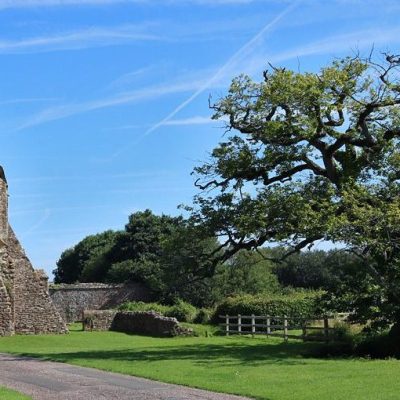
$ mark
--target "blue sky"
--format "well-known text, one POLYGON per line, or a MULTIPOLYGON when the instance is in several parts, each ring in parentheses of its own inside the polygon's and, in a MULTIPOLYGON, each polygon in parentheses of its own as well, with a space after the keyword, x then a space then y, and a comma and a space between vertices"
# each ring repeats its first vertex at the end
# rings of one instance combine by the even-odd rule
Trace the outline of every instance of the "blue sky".
POLYGON ((190 173, 221 139, 224 131, 222 122, 210 121, 209 96, 216 99, 224 94, 232 77, 245 72, 259 80, 268 62, 301 70, 316 70, 334 57, 350 54, 356 50, 368 52, 373 44, 378 51, 399 51, 400 29, 398 22, 400 4, 399 0, 319 0, 286 1, 272 0, 0 0, 0 161, 8 176, 10 196, 10 220, 35 266, 44 269, 50 274, 61 252, 89 234, 123 227, 130 213, 148 208, 157 213, 178 214, 177 204, 189 204, 196 191, 190 173))

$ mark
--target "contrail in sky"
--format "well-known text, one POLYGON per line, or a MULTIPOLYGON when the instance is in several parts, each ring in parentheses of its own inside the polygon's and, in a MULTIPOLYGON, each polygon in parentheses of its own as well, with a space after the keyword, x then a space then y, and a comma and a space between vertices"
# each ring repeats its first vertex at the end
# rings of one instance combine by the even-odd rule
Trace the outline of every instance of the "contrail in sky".
POLYGON ((24 237, 34 232, 38 228, 44 224, 49 218, 51 215, 51 210, 47 208, 46 210, 45 208, 43 215, 39 220, 38 222, 37 222, 26 231, 23 233, 22 237, 24 237))
MULTIPOLYGON (((266 24, 259 32, 246 43, 227 60, 225 64, 220 67, 213 76, 212 76, 195 92, 188 98, 180 104, 170 113, 164 118, 152 126, 136 141, 131 144, 136 144, 170 120, 179 112, 192 102, 213 84, 224 75, 225 71, 250 49, 263 37, 265 33, 275 28, 282 19, 298 5, 299 1, 295 1, 279 14, 271 21, 266 24)), ((123 152, 129 146, 125 146, 123 150, 122 148, 111 156, 114 158, 123 152)))
POLYGON ((157 129, 176 115, 180 111, 188 105, 207 89, 219 79, 223 76, 225 71, 233 64, 249 49, 261 38, 262 38, 264 34, 276 26, 281 19, 295 7, 296 3, 293 3, 270 22, 266 25, 250 40, 244 45, 232 56, 228 60, 208 81, 187 99, 179 105, 169 114, 164 118, 146 131, 143 136, 144 137, 148 135, 157 129))

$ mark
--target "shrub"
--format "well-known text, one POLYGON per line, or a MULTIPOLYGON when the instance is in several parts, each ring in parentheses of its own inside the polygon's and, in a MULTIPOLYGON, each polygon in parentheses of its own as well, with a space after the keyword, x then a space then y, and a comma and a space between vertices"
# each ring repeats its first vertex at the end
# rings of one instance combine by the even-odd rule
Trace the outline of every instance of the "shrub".
POLYGON ((198 312, 196 308, 190 304, 185 302, 181 300, 177 300, 174 305, 164 305, 157 303, 145 303, 140 301, 136 302, 127 302, 123 304, 119 307, 119 310, 126 311, 154 311, 168 317, 172 317, 176 318, 180 322, 193 322, 198 312))
POLYGON ((400 345, 399 336, 393 331, 375 332, 366 330, 362 331, 361 326, 355 325, 342 324, 335 326, 335 341, 326 345, 322 345, 315 349, 312 355, 321 357, 334 356, 357 356, 373 358, 380 358, 380 359, 393 357, 400 358, 400 345))
POLYGON ((119 306, 119 310, 126 311, 154 311, 159 313, 163 315, 166 315, 170 307, 156 303, 146 303, 139 301, 137 302, 126 302, 119 306))
POLYGON ((183 322, 193 322, 196 316, 198 311, 197 311, 196 307, 195 307, 189 303, 185 302, 182 300, 177 300, 175 304, 172 306, 168 307, 168 310, 167 310, 165 315, 171 317, 175 317, 178 321, 183 322))
POLYGON ((284 315, 300 317, 307 317, 322 314, 319 305, 320 292, 293 292, 289 295, 281 295, 259 296, 245 295, 228 298, 217 306, 212 318, 213 322, 220 322, 219 315, 253 315, 261 315, 282 316, 284 315))
POLYGON ((321 313, 318 302, 320 296, 320 292, 302 292, 290 294, 286 296, 282 295, 271 295, 265 296, 259 295, 255 296, 247 295, 229 297, 217 306, 213 316, 214 321, 220 315, 236 315, 240 314, 245 315, 265 315, 280 316, 284 315, 300 317, 305 317, 317 315, 321 313))
POLYGON ((386 358, 393 357, 400 358, 400 345, 399 338, 392 335, 388 331, 383 333, 370 335, 366 336, 359 342, 355 348, 355 353, 360 356, 367 356, 373 358, 386 358))
POLYGON ((213 314, 215 310, 207 308, 203 308, 199 309, 195 318, 193 322, 197 324, 207 324, 211 321, 213 314))

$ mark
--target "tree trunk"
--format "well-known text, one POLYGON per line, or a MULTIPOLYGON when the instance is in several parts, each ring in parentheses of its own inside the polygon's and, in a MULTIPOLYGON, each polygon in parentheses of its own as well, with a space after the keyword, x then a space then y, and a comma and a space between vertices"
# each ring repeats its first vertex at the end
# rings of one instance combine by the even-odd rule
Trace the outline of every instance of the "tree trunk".
POLYGON ((392 346, 393 356, 400 358, 400 322, 396 322, 392 327, 389 333, 390 343, 391 348, 392 346))

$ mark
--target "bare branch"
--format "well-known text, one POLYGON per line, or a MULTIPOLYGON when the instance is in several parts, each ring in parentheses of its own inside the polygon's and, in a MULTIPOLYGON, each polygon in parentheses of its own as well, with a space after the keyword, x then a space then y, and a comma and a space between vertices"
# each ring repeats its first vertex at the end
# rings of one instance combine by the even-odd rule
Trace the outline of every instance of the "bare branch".
POLYGON ((316 235, 309 238, 307 238, 295 245, 292 250, 288 252, 284 255, 282 256, 281 260, 284 260, 290 256, 296 253, 297 253, 307 246, 313 243, 318 240, 323 239, 323 235, 316 235))

